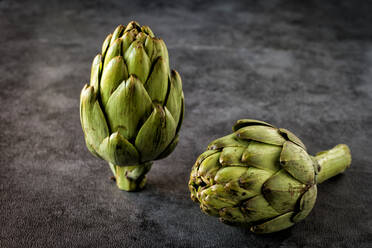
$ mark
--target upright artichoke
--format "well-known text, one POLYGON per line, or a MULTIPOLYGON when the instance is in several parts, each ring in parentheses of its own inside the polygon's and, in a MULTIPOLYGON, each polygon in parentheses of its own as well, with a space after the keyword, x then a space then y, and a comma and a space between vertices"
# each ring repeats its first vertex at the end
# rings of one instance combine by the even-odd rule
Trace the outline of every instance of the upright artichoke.
POLYGON ((166 157, 173 151, 178 142, 178 134, 183 119, 184 109, 184 101, 181 78, 175 70, 170 71, 168 53, 164 41, 156 37, 148 26, 141 26, 137 23, 132 21, 127 26, 119 25, 112 34, 108 35, 102 46, 102 54, 98 54, 94 59, 91 69, 90 85, 85 85, 80 95, 80 117, 87 147, 92 154, 108 161, 116 179, 117 185, 122 190, 133 191, 142 188, 146 182, 145 174, 150 170, 153 161, 166 157))
POLYGON ((220 217, 221 221, 226 223, 247 225, 251 227, 251 231, 257 233, 268 233, 278 231, 287 228, 304 219, 310 212, 315 204, 317 193, 317 184, 344 171, 351 164, 351 155, 348 147, 343 144, 338 145, 330 150, 321 152, 314 156, 308 155, 305 145, 292 133, 285 129, 275 127, 265 122, 247 119, 237 121, 233 128, 234 133, 218 139, 209 144, 208 150, 201 154, 194 165, 190 176, 189 187, 192 199, 200 204, 201 210, 210 215, 220 217))

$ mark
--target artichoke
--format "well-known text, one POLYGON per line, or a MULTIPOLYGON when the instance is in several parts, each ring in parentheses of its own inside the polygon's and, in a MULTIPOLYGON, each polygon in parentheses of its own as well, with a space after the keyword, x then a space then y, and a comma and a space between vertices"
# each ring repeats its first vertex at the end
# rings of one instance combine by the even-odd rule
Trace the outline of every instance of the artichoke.
POLYGON ((219 217, 222 222, 230 224, 249 226, 251 231, 257 233, 270 233, 287 228, 304 219, 310 212, 315 204, 317 193, 317 184, 344 171, 351 164, 351 156, 348 146, 341 144, 329 150, 321 152, 314 156, 309 155, 304 144, 291 132, 282 128, 277 128, 266 122, 248 119, 237 120, 233 128, 234 133, 215 140, 209 144, 208 150, 201 154, 192 168, 189 184, 192 199, 200 205, 202 211, 210 215, 219 217))
POLYGON ((108 161, 116 179, 117 185, 121 190, 132 191, 143 188, 146 182, 146 174, 150 169, 153 161, 166 157, 174 150, 178 142, 178 133, 182 123, 184 112, 184 99, 180 75, 174 70, 170 71, 168 53, 164 40, 155 37, 149 26, 141 26, 136 22, 131 21, 127 26, 119 25, 112 34, 108 35, 102 46, 102 52, 94 58, 91 69, 90 84, 86 84, 81 92, 80 101, 80 117, 87 147, 91 153, 98 157, 108 161))

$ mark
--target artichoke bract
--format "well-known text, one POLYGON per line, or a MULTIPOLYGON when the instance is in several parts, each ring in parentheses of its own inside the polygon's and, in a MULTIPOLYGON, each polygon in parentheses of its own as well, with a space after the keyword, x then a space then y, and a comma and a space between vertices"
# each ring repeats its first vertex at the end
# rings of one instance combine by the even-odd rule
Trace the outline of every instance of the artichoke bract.
POLYGON ((143 188, 146 182, 146 173, 151 169, 152 161, 167 157, 174 150, 178 142, 178 133, 182 123, 184 112, 184 99, 180 75, 174 70, 170 70, 168 52, 164 41, 156 37, 148 26, 141 26, 136 22, 131 21, 127 26, 119 25, 112 34, 108 35, 102 46, 102 52, 94 58, 91 69, 90 84, 86 84, 82 90, 80 98, 80 117, 87 147, 92 154, 109 162, 110 167, 116 179, 117 185, 121 190, 134 191, 143 188))
POLYGON ((209 144, 208 150, 201 154, 194 165, 190 176, 189 187, 192 199, 200 205, 202 211, 210 215, 219 217, 222 222, 230 224, 237 224, 249 226, 251 231, 257 233, 270 233, 285 229, 306 218, 315 204, 317 193, 317 184, 344 171, 351 164, 351 156, 348 146, 341 144, 329 150, 321 152, 314 156, 309 155, 304 144, 291 132, 282 128, 277 128, 266 122, 248 119, 237 120, 233 128, 234 133, 215 140, 209 144))

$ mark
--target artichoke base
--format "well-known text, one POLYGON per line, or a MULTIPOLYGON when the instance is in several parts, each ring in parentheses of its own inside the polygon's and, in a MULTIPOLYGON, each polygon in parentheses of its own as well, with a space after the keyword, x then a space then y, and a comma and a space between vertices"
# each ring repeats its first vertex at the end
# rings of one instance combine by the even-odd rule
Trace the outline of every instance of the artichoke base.
POLYGON ((138 191, 144 188, 146 184, 147 179, 146 176, 147 172, 151 169, 152 163, 153 162, 147 162, 145 163, 136 165, 124 166, 113 165, 112 163, 109 163, 111 170, 113 171, 117 186, 120 190, 127 191, 138 191))

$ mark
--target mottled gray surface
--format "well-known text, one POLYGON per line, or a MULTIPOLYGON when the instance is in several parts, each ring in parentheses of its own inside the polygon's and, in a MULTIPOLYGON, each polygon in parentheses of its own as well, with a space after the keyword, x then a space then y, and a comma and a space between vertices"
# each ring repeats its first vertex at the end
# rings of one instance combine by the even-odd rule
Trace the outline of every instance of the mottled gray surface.
POLYGON ((372 247, 372 179, 372 6, 364 1, 252 1, 243 3, 224 1, 213 3, 206 1, 175 3, 148 1, 134 1, 127 3, 100 1, 59 1, 10 1, 0 1, 0 227, 0 247, 115 247, 372 247), (147 188, 139 193, 120 192, 110 178, 110 170, 105 162, 93 157, 85 147, 79 120, 79 95, 84 83, 89 79, 91 61, 98 51, 104 38, 120 23, 125 24, 133 19, 151 26, 154 32, 165 40, 169 50, 171 66, 179 71, 183 79, 186 102, 186 114, 179 145, 171 156, 156 163, 150 173, 147 188), (306 220, 290 229, 275 234, 258 236, 250 233, 247 229, 224 225, 215 218, 204 215, 190 199, 187 185, 190 169, 197 157, 212 139, 229 133, 234 120, 246 117, 261 119, 291 130, 301 137, 311 153, 332 147, 338 143, 350 144, 353 157, 352 167, 346 173, 320 185, 316 206, 306 220))

